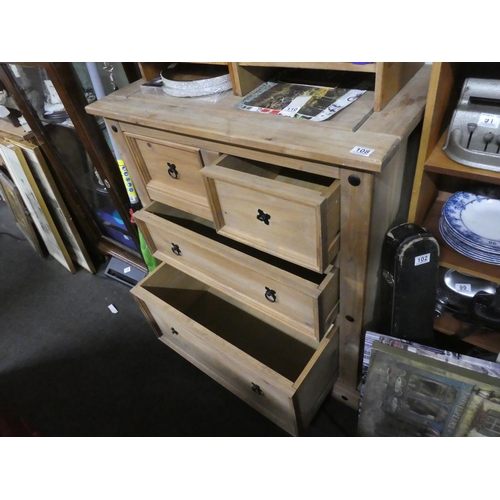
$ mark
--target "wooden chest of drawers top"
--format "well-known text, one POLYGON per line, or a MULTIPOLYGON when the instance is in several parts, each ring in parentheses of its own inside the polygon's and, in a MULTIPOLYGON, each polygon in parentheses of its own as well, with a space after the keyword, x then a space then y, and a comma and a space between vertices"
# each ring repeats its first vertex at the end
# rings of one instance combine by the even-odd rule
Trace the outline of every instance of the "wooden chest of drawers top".
MULTIPOLYGON (((382 112, 372 113, 373 97, 367 93, 329 121, 313 122, 278 116, 270 116, 244 111, 234 107, 242 98, 230 95, 215 103, 196 99, 184 99, 161 95, 143 94, 140 89, 141 80, 87 106, 87 113, 173 133, 177 137, 175 142, 202 147, 205 140, 207 149, 213 149, 223 153, 235 154, 234 147, 249 149, 255 158, 273 163, 272 156, 285 157, 300 161, 295 168, 313 171, 319 174, 328 175, 328 169, 323 170, 309 163, 345 166, 371 172, 379 172, 395 153, 402 138, 407 136, 421 119, 427 93, 429 70, 425 65, 382 112), (370 156, 365 157, 350 153, 356 146, 375 150, 370 156)), ((294 168, 292 160, 288 167, 294 168)))

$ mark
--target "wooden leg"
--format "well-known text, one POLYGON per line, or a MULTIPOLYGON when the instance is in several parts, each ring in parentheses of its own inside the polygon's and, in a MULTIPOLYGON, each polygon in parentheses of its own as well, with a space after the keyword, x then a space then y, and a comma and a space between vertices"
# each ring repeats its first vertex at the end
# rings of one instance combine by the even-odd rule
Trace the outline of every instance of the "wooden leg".
POLYGON ((338 319, 340 334, 339 357, 340 357, 339 378, 333 391, 349 405, 354 398, 353 405, 358 405, 355 396, 357 390, 359 355, 361 336, 363 324, 363 315, 366 287, 366 276, 368 256, 368 244, 370 237, 370 227, 373 184, 373 174, 359 172, 347 169, 341 169, 341 235, 340 270, 340 313, 338 319), (338 393, 342 388, 342 394, 338 393))

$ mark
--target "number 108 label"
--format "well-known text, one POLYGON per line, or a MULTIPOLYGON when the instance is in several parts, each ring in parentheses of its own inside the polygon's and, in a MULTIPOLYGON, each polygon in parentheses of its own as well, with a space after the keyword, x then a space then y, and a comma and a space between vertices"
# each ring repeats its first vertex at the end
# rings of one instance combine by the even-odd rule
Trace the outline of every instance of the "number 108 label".
POLYGON ((368 157, 369 156, 376 150, 373 149, 365 148, 357 146, 350 151, 350 153, 368 157))

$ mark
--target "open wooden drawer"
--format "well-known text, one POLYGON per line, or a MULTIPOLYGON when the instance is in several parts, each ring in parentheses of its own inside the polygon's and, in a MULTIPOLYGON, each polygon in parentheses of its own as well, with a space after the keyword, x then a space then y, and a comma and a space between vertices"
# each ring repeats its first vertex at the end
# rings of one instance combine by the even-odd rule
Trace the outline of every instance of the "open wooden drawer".
POLYGON ((223 154, 211 165, 204 167, 201 171, 204 178, 208 197, 217 231, 224 235, 309 269, 322 273, 330 263, 334 255, 334 243, 340 227, 340 181, 330 178, 223 154))
MULTIPOLYGON (((288 325, 296 331, 298 336, 307 336, 316 341, 320 340, 335 320, 338 311, 339 289, 339 269, 332 265, 323 274, 306 269, 220 235, 215 231, 213 223, 167 206, 155 202, 135 214, 135 219, 141 232, 146 239, 150 250, 156 258, 185 272, 231 296, 245 307, 250 307, 268 317, 267 322, 275 321, 288 325)), ((339 247, 337 238, 336 252, 339 247)))
POLYGON ((260 320, 231 303, 231 297, 164 263, 133 288, 132 293, 161 340, 192 363, 292 435, 298 435, 302 429, 308 425, 334 383, 338 367, 338 327, 332 328, 315 348, 305 344, 260 320))

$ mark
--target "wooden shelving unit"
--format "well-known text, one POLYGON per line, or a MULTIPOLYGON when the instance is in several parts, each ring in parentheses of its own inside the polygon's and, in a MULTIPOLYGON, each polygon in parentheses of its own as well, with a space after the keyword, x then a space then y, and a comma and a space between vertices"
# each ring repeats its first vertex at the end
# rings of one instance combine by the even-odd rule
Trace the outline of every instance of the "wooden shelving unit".
MULTIPOLYGON (((500 284, 500 266, 480 262, 461 254, 447 244, 441 236, 439 229, 439 221, 444 203, 455 192, 477 186, 500 186, 500 173, 466 166, 453 161, 443 151, 449 124, 466 77, 492 78, 499 74, 500 65, 496 63, 433 63, 422 135, 409 213, 409 221, 424 227, 436 238, 440 246, 440 266, 500 284)), ((465 337, 464 341, 492 352, 500 353, 500 333, 479 326, 476 331, 465 337)), ((436 320, 434 326, 437 331, 449 335, 454 335, 466 329, 468 325, 454 318, 449 314, 445 314, 436 320)))
MULTIPOLYGON (((465 341, 477 347, 496 353, 500 353, 500 336, 497 332, 484 328, 478 328, 464 338, 465 341)), ((445 313, 435 321, 435 326, 436 330, 446 335, 455 335, 459 332, 466 331, 469 326, 468 324, 460 321, 449 314, 445 313)))
MULTIPOLYGON (((424 62, 373 62, 365 64, 360 64, 349 62, 202 62, 191 63, 193 65, 227 65, 232 81, 234 94, 238 96, 244 96, 285 68, 302 70, 306 72, 315 71, 344 71, 373 74, 375 78, 375 87, 373 107, 375 112, 382 111, 395 96, 413 77, 422 66, 424 62)), ((166 69, 172 62, 138 62, 141 75, 146 81, 158 77, 163 69, 166 69)), ((311 84, 316 83, 311 80, 311 84)))

